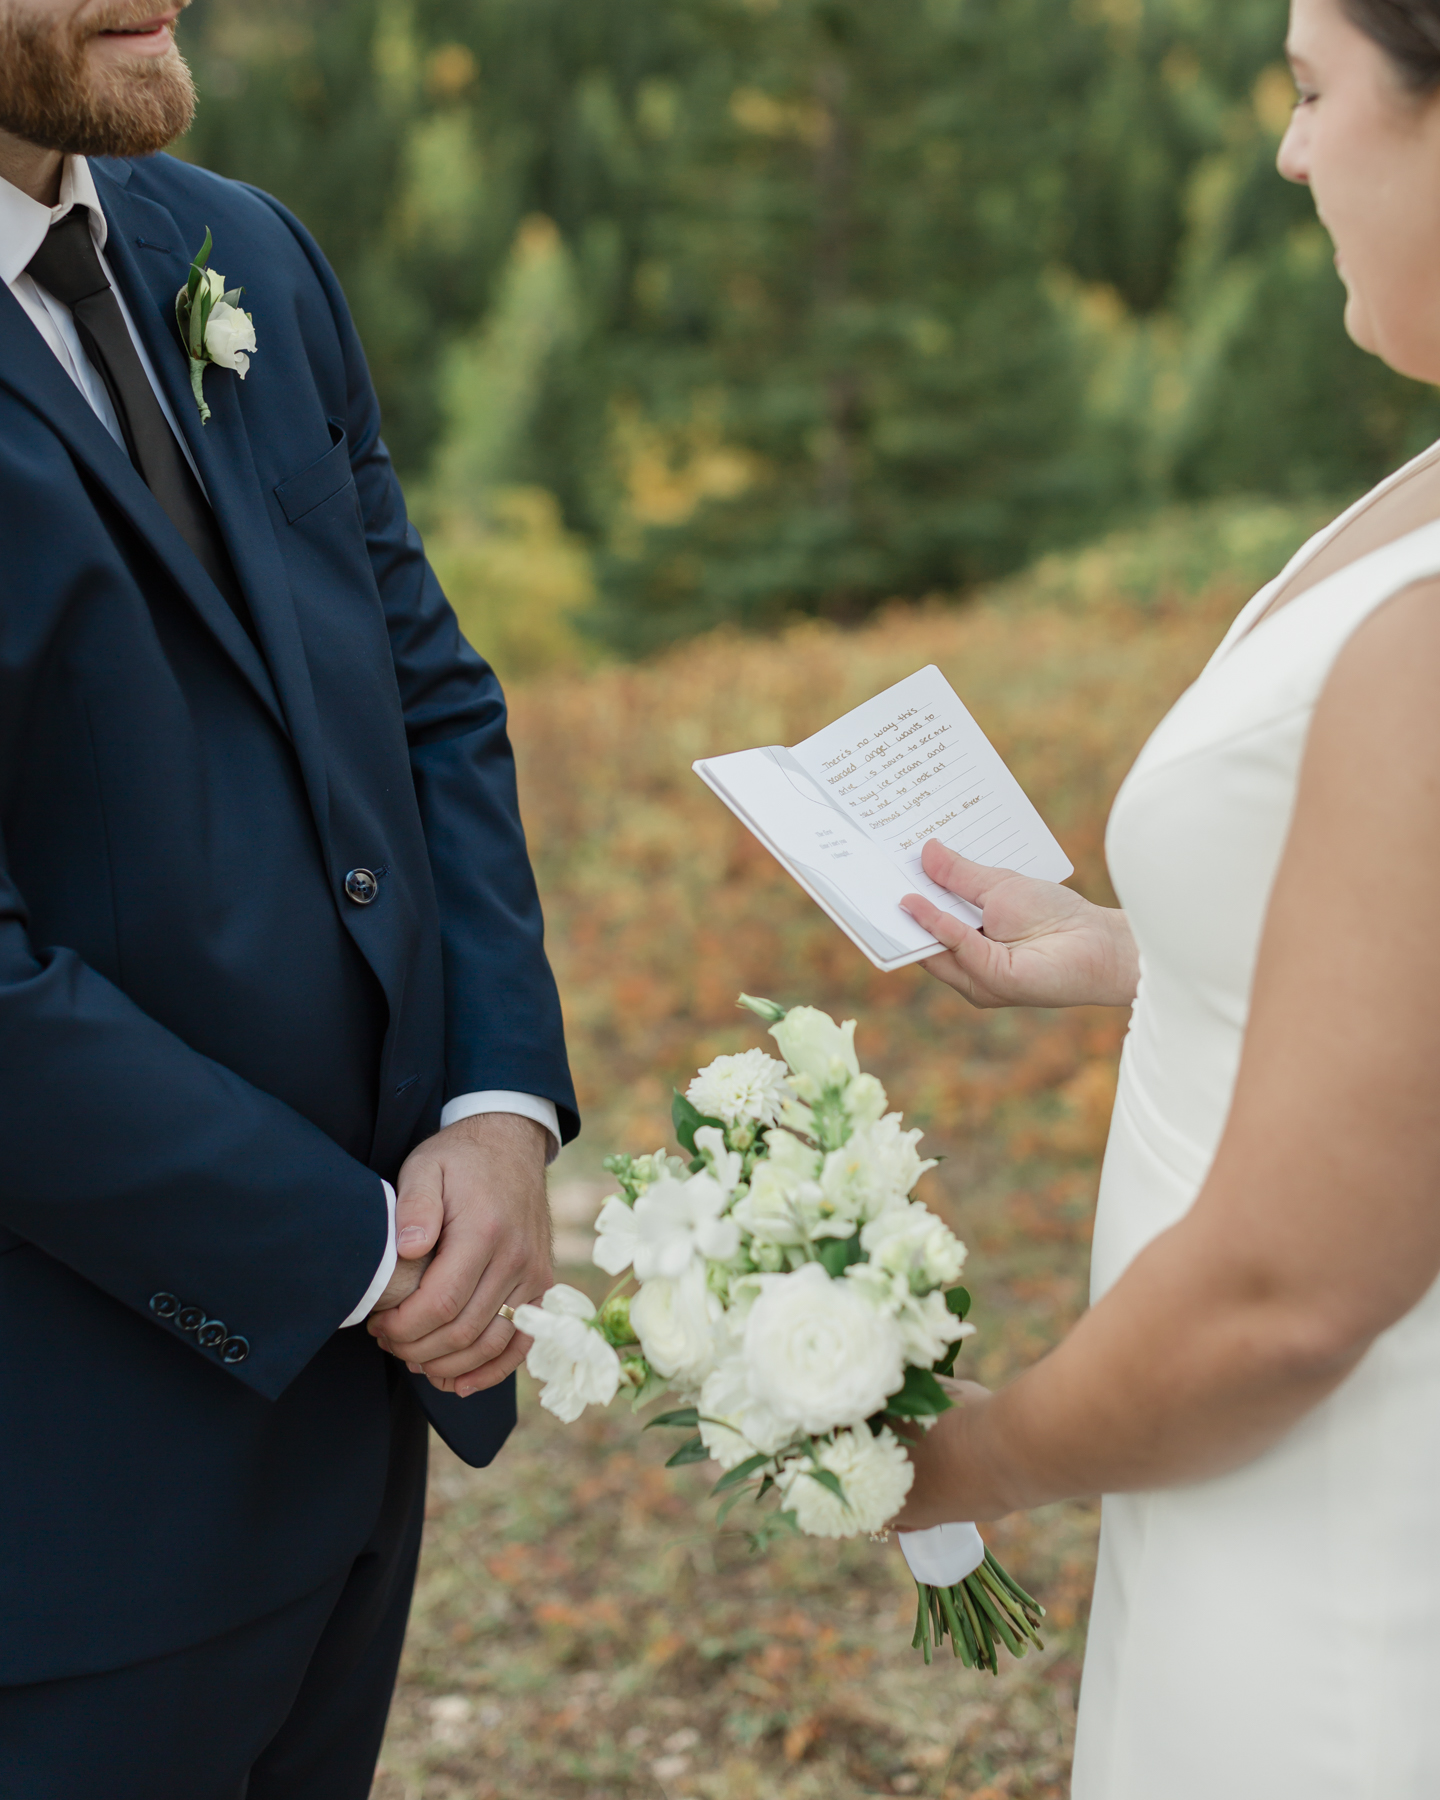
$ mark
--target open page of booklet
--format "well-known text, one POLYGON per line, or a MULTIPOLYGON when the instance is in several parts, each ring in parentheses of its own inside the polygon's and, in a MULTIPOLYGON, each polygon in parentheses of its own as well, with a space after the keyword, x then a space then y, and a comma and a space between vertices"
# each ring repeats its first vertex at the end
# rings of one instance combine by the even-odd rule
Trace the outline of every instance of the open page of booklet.
POLYGON ((972 925, 981 922, 977 909, 933 883, 922 870, 921 851, 931 836, 974 861, 1058 882, 1073 872, 1070 862, 1004 763, 939 669, 931 664, 791 748, 770 746, 702 759, 693 768, 846 934, 880 969, 895 969, 934 953, 940 946, 899 904, 904 895, 918 892, 972 925))

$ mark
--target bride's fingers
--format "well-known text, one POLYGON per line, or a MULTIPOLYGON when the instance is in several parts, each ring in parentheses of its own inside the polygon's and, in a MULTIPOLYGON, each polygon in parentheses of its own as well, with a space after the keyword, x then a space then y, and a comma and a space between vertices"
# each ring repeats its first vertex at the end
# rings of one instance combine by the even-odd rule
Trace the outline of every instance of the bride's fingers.
POLYGON ((948 848, 932 837, 923 847, 921 861, 926 874, 939 885, 978 906, 983 906, 986 896, 997 883, 1010 877, 1013 871, 977 863, 948 848))

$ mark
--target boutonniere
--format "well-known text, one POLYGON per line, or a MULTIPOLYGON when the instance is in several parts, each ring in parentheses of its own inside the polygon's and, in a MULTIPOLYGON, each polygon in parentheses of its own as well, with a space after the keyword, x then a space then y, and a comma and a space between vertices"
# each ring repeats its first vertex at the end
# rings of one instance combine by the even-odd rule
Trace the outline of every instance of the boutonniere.
POLYGON ((202 246, 191 263, 188 281, 176 295, 176 317, 189 360, 191 386, 203 425, 211 415, 203 394, 203 376, 208 363, 235 372, 242 380, 248 371, 249 357, 257 348, 252 316, 237 305, 243 289, 226 289, 223 277, 206 267, 212 248, 212 234, 207 227, 202 246))

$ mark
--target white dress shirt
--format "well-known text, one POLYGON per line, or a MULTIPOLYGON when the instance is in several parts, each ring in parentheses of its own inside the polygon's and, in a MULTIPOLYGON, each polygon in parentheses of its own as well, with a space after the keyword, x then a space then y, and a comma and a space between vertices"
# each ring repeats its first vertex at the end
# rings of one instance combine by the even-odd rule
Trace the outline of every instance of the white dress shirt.
MULTIPOLYGON (((86 159, 69 155, 64 160, 58 205, 47 207, 0 177, 0 274, 55 356, 115 440, 124 448, 123 436, 104 382, 86 356, 70 311, 25 272, 52 224, 80 205, 88 210, 93 241, 144 370, 162 410, 199 481, 200 473, 134 323, 124 296, 103 254, 109 230, 86 159)), ((545 1128, 552 1140, 548 1160, 552 1160, 561 1145, 556 1105, 548 1098, 504 1090, 487 1090, 458 1095, 446 1102, 441 1115, 442 1128, 466 1117, 499 1111, 530 1118, 545 1128)), ((396 1265, 395 1190, 383 1181, 388 1220, 386 1249, 374 1277, 341 1329, 364 1321, 389 1281, 396 1265)))

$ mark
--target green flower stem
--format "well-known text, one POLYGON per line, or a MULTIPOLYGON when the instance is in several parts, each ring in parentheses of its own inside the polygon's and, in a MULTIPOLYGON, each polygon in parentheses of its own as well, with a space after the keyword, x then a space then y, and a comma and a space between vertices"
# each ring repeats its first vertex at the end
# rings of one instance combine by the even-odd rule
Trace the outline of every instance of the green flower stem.
POLYGON ((1045 1608, 1022 1588, 1004 1566, 1000 1564, 991 1552, 987 1549, 983 1566, 995 1577, 1023 1604, 1026 1609, 1037 1617, 1044 1617, 1045 1608))
POLYGON ((951 1635, 953 1654, 963 1659, 968 1666, 973 1666, 973 1660, 969 1655, 951 1593, 948 1589, 940 1589, 937 1594, 951 1635))
POLYGON ((977 1666, 993 1673, 998 1672, 993 1646, 982 1620, 975 1607, 967 1579, 954 1590, 962 1602, 969 1625, 977 1644, 977 1666))
POLYGON ((199 411, 202 424, 208 422, 211 412, 204 398, 202 385, 206 364, 204 359, 191 356, 189 363, 191 388, 199 411))
POLYGON ((1018 1658, 1024 1654, 1021 1643, 1005 1619, 1002 1609, 995 1603, 982 1584, 976 1583, 974 1598, 1007 1649, 1018 1658))
POLYGON ((912 1649, 917 1649, 921 1647, 924 1626, 923 1621, 927 1600, 925 1587, 917 1583, 917 1607, 916 1622, 912 1639, 912 1649))

